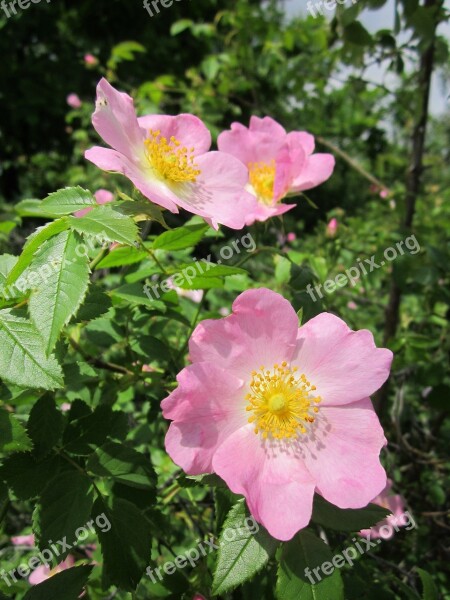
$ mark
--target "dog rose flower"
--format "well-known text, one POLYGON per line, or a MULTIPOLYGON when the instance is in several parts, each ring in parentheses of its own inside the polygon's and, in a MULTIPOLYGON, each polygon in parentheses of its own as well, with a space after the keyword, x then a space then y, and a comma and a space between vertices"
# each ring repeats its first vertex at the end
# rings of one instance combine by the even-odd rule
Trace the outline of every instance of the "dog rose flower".
POLYGON ((294 195, 317 186, 327 180, 333 172, 335 161, 331 154, 313 154, 315 144, 313 136, 306 132, 294 131, 287 134, 283 127, 270 117, 259 118, 252 115, 249 128, 236 122, 231 125, 231 130, 222 132, 218 139, 219 150, 229 153, 240 159, 249 168, 249 181, 246 189, 258 199, 254 211, 248 216, 247 225, 259 221, 264 221, 271 217, 283 214, 296 205, 281 204, 281 200, 289 195, 294 195))
POLYGON ((252 516, 278 540, 289 540, 310 522, 314 491, 340 508, 360 508, 366 506, 386 486, 386 475, 379 459, 380 451, 387 441, 369 398, 388 378, 392 355, 389 350, 376 348, 371 332, 366 330, 352 331, 339 317, 323 312, 299 328, 297 314, 289 302, 274 291, 263 288, 244 292, 234 302, 232 315, 218 320, 207 320, 198 325, 190 339, 189 352, 192 364, 181 371, 177 378, 179 386, 162 403, 163 415, 172 421, 166 437, 166 450, 176 464, 192 475, 214 472, 224 480, 233 492, 244 495, 252 516))
POLYGON ((244 190, 248 179, 248 170, 237 158, 222 152, 210 152, 211 138, 209 131, 200 119, 190 113, 176 116, 160 115, 149 115, 137 118, 132 98, 125 93, 118 91, 103 78, 98 84, 96 107, 92 121, 97 132, 111 148, 94 147, 86 151, 85 157, 103 170, 119 172, 126 176, 145 197, 173 213, 178 213, 180 207, 204 218, 211 225, 217 229, 219 223, 234 229, 240 229, 245 225, 247 214, 252 210, 255 203, 254 198, 244 190))

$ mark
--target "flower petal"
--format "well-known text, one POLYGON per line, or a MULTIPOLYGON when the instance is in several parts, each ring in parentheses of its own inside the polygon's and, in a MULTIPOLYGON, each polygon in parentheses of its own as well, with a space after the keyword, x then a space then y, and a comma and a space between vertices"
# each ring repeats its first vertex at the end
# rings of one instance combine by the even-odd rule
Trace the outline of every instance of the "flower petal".
POLYGON ((131 159, 139 156, 143 149, 143 144, 144 134, 138 123, 132 98, 128 94, 118 91, 103 77, 97 87, 97 94, 96 109, 93 115, 92 122, 97 132, 109 146, 131 159))
POLYGON ((251 116, 250 120, 250 124, 249 128, 251 132, 255 132, 262 133, 275 140, 279 143, 284 143, 286 136, 286 130, 276 121, 272 118, 267 116, 262 118, 255 116, 251 116))
POLYGON ((301 529, 307 526, 311 518, 315 483, 302 462, 298 457, 277 447, 272 447, 255 434, 253 425, 248 425, 236 431, 224 441, 213 456, 213 471, 223 478, 234 493, 244 495, 251 513, 256 520, 264 526, 274 538, 285 541, 289 540, 301 529))
POLYGON ((209 131, 202 121, 197 117, 191 114, 181 114, 176 116, 162 115, 149 115, 138 118, 138 122, 140 127, 148 132, 149 130, 158 131, 168 140, 173 136, 184 146, 188 148, 193 148, 193 154, 195 156, 206 153, 210 149, 211 143, 211 135, 209 131))
POLYGON ((209 152, 196 158, 196 163, 201 171, 196 183, 177 187, 176 193, 178 197, 177 205, 187 210, 210 220, 216 229, 219 223, 234 229, 241 229, 245 226, 248 214, 254 210, 256 199, 250 194, 246 192, 244 188, 248 180, 248 172, 245 166, 238 160, 232 156, 223 152, 209 152))
POLYGON ((335 160, 332 154, 318 153, 308 157, 300 174, 295 178, 290 192, 297 192, 307 190, 317 186, 329 179, 333 172, 335 164, 335 160))
POLYGON ((317 389, 317 395, 321 396, 323 406, 332 406, 347 404, 369 396, 379 389, 388 377, 393 355, 390 350, 376 347, 372 333, 367 330, 352 331, 341 319, 329 313, 322 313, 309 321, 298 330, 297 346, 292 362, 317 389))
POLYGON ((246 291, 238 296, 233 305, 233 314, 220 320, 205 320, 197 326, 191 337, 189 345, 190 355, 193 362, 202 361, 220 365, 245 380, 250 379, 251 371, 263 365, 270 369, 275 364, 291 358, 295 345, 295 339, 298 328, 298 318, 290 303, 280 295, 266 288, 260 288, 246 291))
POLYGON ((171 425, 166 437, 166 449, 173 461, 189 474, 198 474, 212 472, 211 460, 216 449, 226 438, 247 421, 247 414, 245 410, 245 393, 243 389, 243 382, 223 369, 213 365, 197 363, 189 366, 179 373, 177 379, 180 386, 161 403, 164 417, 175 420, 171 425))
POLYGON ((307 468, 315 480, 319 492, 328 501, 341 508, 363 508, 386 487, 386 474, 380 462, 379 456, 381 448, 387 443, 380 422, 368 397, 358 402, 337 407, 321 406, 315 426, 307 438, 300 440, 299 445, 307 468))

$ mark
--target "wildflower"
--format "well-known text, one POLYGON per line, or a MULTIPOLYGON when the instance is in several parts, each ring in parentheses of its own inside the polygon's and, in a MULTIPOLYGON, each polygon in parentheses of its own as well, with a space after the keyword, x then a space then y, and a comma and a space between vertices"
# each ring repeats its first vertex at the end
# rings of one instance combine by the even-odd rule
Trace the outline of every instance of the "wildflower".
POLYGON ((177 214, 180 207, 202 217, 213 227, 218 228, 219 223, 235 229, 241 229, 245 224, 247 214, 252 210, 254 198, 244 190, 248 177, 248 170, 239 160, 222 152, 210 152, 211 138, 209 131, 200 119, 190 113, 176 116, 162 115, 149 115, 137 118, 131 97, 116 90, 103 78, 97 86, 97 100, 92 122, 97 132, 112 149, 97 147, 89 149, 85 154, 86 158, 103 170, 119 172, 126 176, 147 199, 177 214))
POLYGON ((332 218, 327 225, 326 229, 326 233, 327 237, 334 237, 336 236, 339 225, 339 224, 336 218, 332 218))
POLYGON ((257 221, 264 221, 271 217, 282 214, 293 208, 294 204, 282 204, 281 200, 289 195, 294 195, 317 186, 327 180, 333 172, 335 162, 332 154, 313 154, 315 144, 313 136, 306 132, 294 131, 287 134, 283 127, 270 117, 259 118, 252 115, 249 128, 239 123, 232 123, 230 131, 225 131, 220 134, 218 140, 219 149, 240 159, 249 168, 249 180, 246 188, 257 200, 254 211, 248 215, 247 225, 257 221))
POLYGON ((362 530, 359 532, 361 536, 366 537, 369 535, 371 539, 389 539, 393 537, 395 531, 395 527, 401 527, 406 525, 404 520, 405 510, 404 500, 401 495, 397 495, 391 494, 392 481, 388 478, 386 487, 372 502, 391 511, 391 513, 388 517, 369 529, 362 530), (388 536, 382 533, 383 527, 389 529, 388 536))
POLYGON ((252 516, 277 539, 289 540, 310 522, 314 491, 340 508, 360 508, 366 506, 386 486, 386 476, 378 456, 386 441, 369 396, 377 390, 388 377, 392 356, 389 350, 376 348, 372 335, 368 330, 351 331, 341 319, 329 313, 320 314, 299 328, 297 314, 288 301, 273 291, 263 288, 244 292, 234 301, 232 314, 222 319, 205 321, 197 326, 190 339, 189 353, 192 364, 181 371, 177 378, 179 386, 162 403, 163 415, 172 422, 166 437, 166 449, 173 461, 191 475, 214 472, 222 478, 234 493, 244 495, 252 516))
POLYGON ((82 102, 78 95, 74 93, 72 93, 67 96, 66 101, 69 106, 74 109, 78 109, 82 106, 82 102))

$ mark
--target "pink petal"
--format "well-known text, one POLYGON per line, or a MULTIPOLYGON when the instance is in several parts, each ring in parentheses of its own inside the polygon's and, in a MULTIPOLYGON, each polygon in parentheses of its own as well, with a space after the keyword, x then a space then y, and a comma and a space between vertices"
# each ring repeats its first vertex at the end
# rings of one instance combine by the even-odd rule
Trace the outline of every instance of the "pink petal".
POLYGON ((234 493, 244 495, 251 513, 257 521, 263 525, 274 538, 285 541, 292 538, 296 532, 308 525, 312 512, 312 503, 315 486, 314 481, 299 458, 294 453, 271 446, 254 433, 253 425, 247 425, 234 433, 219 447, 213 458, 213 471, 224 479, 234 493))
POLYGON ((225 152, 236 157, 247 166, 251 163, 268 162, 274 160, 283 142, 283 139, 273 137, 265 131, 251 131, 239 123, 232 123, 230 131, 224 131, 218 137, 218 147, 221 152, 225 152))
POLYGON ((189 345, 190 356, 193 362, 202 361, 220 365, 246 381, 251 378, 251 371, 256 370, 263 365, 267 368, 272 368, 275 364, 291 358, 295 345, 295 339, 298 329, 298 318, 290 303, 280 295, 265 288, 244 291, 233 303, 233 314, 220 320, 205 320, 197 326, 192 335, 189 345))
POLYGON ((357 402, 337 407, 321 406, 316 421, 316 427, 311 428, 311 433, 299 445, 307 468, 315 480, 319 492, 328 501, 341 508, 363 508, 386 487, 386 474, 379 460, 380 449, 386 444, 383 430, 369 398, 357 402))
POLYGON ((191 114, 181 114, 176 116, 162 115, 149 115, 138 118, 139 126, 148 132, 149 130, 158 131, 168 140, 173 136, 185 146, 189 149, 193 147, 193 155, 197 156, 206 153, 210 149, 211 143, 211 135, 209 131, 202 121, 197 117, 191 114))
POLYGON ((49 578, 50 568, 43 565, 41 565, 34 570, 29 576, 28 580, 31 585, 36 585, 41 583, 49 578))
POLYGON ((178 205, 192 213, 199 215, 209 220, 216 229, 219 223, 234 229, 241 229, 245 226, 248 214, 253 210, 257 200, 250 194, 246 192, 244 188, 248 180, 248 171, 243 164, 232 156, 222 152, 209 152, 196 158, 196 162, 201 172, 195 183, 177 187, 178 205))
POLYGON ((298 146, 302 148, 306 156, 310 155, 314 152, 315 146, 315 141, 314 136, 304 131, 294 131, 287 134, 287 140, 290 145, 294 146, 298 146))
POLYGON ((291 188, 294 180, 303 169, 306 160, 306 154, 301 146, 291 146, 286 144, 279 151, 276 158, 276 172, 274 188, 274 199, 278 200, 287 195, 291 188))
POLYGON ((264 221, 275 216, 278 216, 287 212, 296 206, 296 204, 286 204, 278 203, 273 206, 268 206, 258 201, 253 211, 248 214, 246 224, 251 225, 256 221, 264 222, 264 221))
POLYGON ((323 406, 348 404, 369 396, 379 389, 388 377, 393 356, 390 350, 376 347, 372 333, 367 330, 352 331, 341 319, 329 313, 322 313, 309 321, 299 329, 296 351, 291 364, 298 366, 300 372, 305 374, 308 380, 317 388, 316 395, 321 396, 323 406))
POLYGON ((93 147, 85 152, 85 158, 89 160, 103 170, 121 173, 127 177, 144 196, 153 202, 177 214, 178 210, 175 202, 178 199, 170 191, 167 187, 151 178, 144 168, 132 162, 126 157, 115 150, 99 147, 93 147))
POLYGON ((106 79, 102 78, 97 87, 97 94, 96 109, 92 118, 93 125, 97 132, 109 146, 121 153, 128 158, 134 159, 142 153, 143 149, 143 145, 144 133, 139 126, 136 115, 132 98, 127 94, 116 90, 106 79))
POLYGON ((304 191, 316 187, 328 179, 333 173, 335 162, 333 155, 329 154, 323 154, 317 153, 307 158, 305 165, 300 174, 294 181, 291 190, 293 192, 304 191))
POLYGON ((287 134, 284 128, 277 122, 272 118, 267 116, 262 118, 256 116, 252 116, 250 120, 250 124, 249 128, 251 132, 255 132, 262 133, 268 136, 279 143, 283 143, 287 134))
POLYGON ((101 189, 97 190, 94 195, 96 200, 99 205, 102 205, 113 201, 114 199, 114 195, 109 191, 105 189, 101 188, 101 189))
POLYGON ((174 462, 183 468, 185 472, 191 475, 212 472, 212 457, 218 446, 233 432, 247 422, 244 397, 243 382, 225 370, 211 364, 197 363, 184 369, 177 377, 179 385, 161 404, 164 417, 177 421, 172 423, 166 436, 166 450, 174 462))

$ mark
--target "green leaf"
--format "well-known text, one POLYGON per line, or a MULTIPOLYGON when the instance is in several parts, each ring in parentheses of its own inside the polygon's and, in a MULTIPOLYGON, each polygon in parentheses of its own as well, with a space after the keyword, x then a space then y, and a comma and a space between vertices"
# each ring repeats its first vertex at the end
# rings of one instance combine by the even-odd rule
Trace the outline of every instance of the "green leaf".
POLYGON ((112 297, 116 297, 135 304, 147 306, 151 308, 157 308, 162 311, 165 311, 165 304, 152 299, 152 295, 148 288, 144 288, 140 283, 124 284, 111 292, 112 297), (147 289, 148 296, 144 291, 146 289, 147 289))
POLYGON ((193 25, 193 21, 190 19, 182 19, 177 21, 172 24, 170 30, 170 34, 171 36, 175 36, 189 28, 193 25))
MULTIPOLYGON (((77 470, 73 469, 57 475, 48 482, 39 499, 37 518, 33 527, 38 536, 40 550, 47 548, 50 540, 60 540, 66 537, 68 544, 73 545, 77 543, 76 531, 86 525, 89 520, 93 503, 93 488, 90 479, 77 470)), ((59 558, 63 560, 71 549, 61 550, 59 558)))
MULTIPOLYGON (((161 208, 150 201, 145 199, 136 201, 129 199, 125 199, 127 200, 119 205, 119 209, 123 214, 133 216, 136 221, 148 220, 157 222, 162 225, 165 229, 169 229, 164 217, 161 208)), ((122 194, 118 195, 123 198, 129 198, 122 194)))
POLYGON ((323 541, 307 530, 303 530, 290 541, 284 544, 281 553, 276 590, 277 597, 281 600, 336 600, 344 600, 344 592, 340 572, 332 563, 333 555, 330 549, 323 541), (332 574, 327 576, 322 570, 318 571, 318 578, 312 569, 324 568, 333 570, 332 574))
POLYGON ((56 445, 61 436, 63 428, 64 418, 60 411, 58 410, 54 399, 48 395, 43 395, 35 404, 31 410, 29 419, 27 425, 28 433, 34 444, 34 454, 38 457, 43 457, 56 445))
POLYGON ((78 322, 83 321, 91 321, 106 313, 112 305, 110 297, 99 289, 91 286, 88 291, 88 293, 83 302, 83 303, 77 313, 76 319, 78 322))
POLYGON ((17 418, 12 414, 3 409, 0 409, 0 452, 8 453, 11 452, 21 452, 31 450, 32 446, 32 442, 28 436, 25 429, 17 418))
POLYGON ((370 34, 359 21, 354 21, 344 28, 344 40, 353 44, 364 46, 368 46, 372 45, 373 40, 370 34))
POLYGON ((250 579, 267 564, 268 560, 274 553, 279 542, 271 537, 264 528, 255 522, 246 509, 244 501, 240 500, 230 511, 224 523, 219 540, 220 547, 213 582, 213 591, 215 595, 223 594, 250 579))
POLYGON ((71 568, 56 574, 45 581, 32 587, 24 596, 22 600, 47 600, 52 599, 77 600, 80 596, 92 570, 93 566, 85 565, 71 568))
POLYGON ((53 215, 51 215, 42 210, 42 201, 38 199, 25 199, 14 205, 14 209, 17 214, 22 217, 39 217, 48 219, 53 215))
POLYGON ((151 526, 141 511, 137 509, 135 505, 121 498, 108 497, 108 505, 101 499, 96 500, 92 516, 105 513, 111 524, 110 530, 106 532, 97 528, 98 537, 101 544, 103 557, 103 589, 108 589, 111 585, 115 585, 127 591, 133 591, 137 586, 151 558, 152 536, 151 526))
POLYGON ((22 311, 0 310, 0 346, 3 350, 0 354, 0 377, 7 381, 22 387, 39 388, 51 390, 63 387, 62 371, 60 366, 53 355, 49 357, 45 356, 43 340, 33 324, 24 317, 22 311))
POLYGON ((422 595, 423 600, 439 600, 439 596, 437 588, 435 584, 432 576, 426 571, 418 567, 415 567, 421 579, 423 590, 423 597, 422 595))
POLYGON ((206 224, 191 224, 168 231, 163 233, 156 238, 153 243, 153 248, 168 251, 175 251, 195 246, 203 237, 204 233, 208 230, 209 226, 206 224))
POLYGON ((156 476, 149 459, 133 449, 123 445, 112 442, 108 442, 91 455, 87 463, 87 469, 91 472, 99 477, 110 477, 120 483, 133 487, 144 489, 153 489, 156 483, 156 476))
POLYGON ((0 285, 6 284, 7 277, 10 272, 14 267, 17 262, 18 257, 12 255, 6 254, 0 255, 0 285))
POLYGON ((81 455, 87 455, 92 454, 96 447, 100 446, 106 442, 107 437, 122 439, 125 438, 128 429, 127 418, 126 414, 121 411, 113 411, 109 406, 103 405, 99 405, 92 414, 84 415, 70 423, 66 428, 63 438, 63 443, 66 450, 74 454, 81 455))
POLYGON ((64 188, 52 193, 42 201, 41 206, 42 210, 52 216, 58 216, 67 215, 86 208, 98 206, 94 196, 89 191, 77 186, 78 187, 64 188))
POLYGON ((68 220, 64 217, 62 218, 51 222, 39 228, 28 237, 18 261, 8 276, 6 284, 9 285, 13 284, 20 276, 30 264, 34 255, 42 244, 47 240, 67 229, 69 226, 68 220))
POLYGON ((96 265, 96 269, 102 269, 120 267, 133 264, 140 262, 149 256, 147 252, 133 247, 128 246, 124 247, 118 247, 113 250, 96 265))
POLYGON ((26 500, 38 496, 49 480, 53 478, 58 471, 65 465, 60 457, 51 456, 42 461, 37 461, 31 453, 17 453, 4 460, 3 464, 0 468, 0 478, 4 480, 18 498, 22 500, 26 500))
POLYGON ((36 256, 31 265, 34 272, 48 269, 47 276, 40 281, 32 293, 29 303, 30 318, 40 332, 45 342, 45 350, 48 355, 53 349, 63 328, 77 311, 84 299, 88 288, 90 272, 87 255, 78 251, 82 242, 79 235, 71 231, 64 231, 47 242, 36 256))
POLYGON ((88 213, 82 217, 67 217, 70 225, 73 229, 80 233, 101 237, 104 241, 117 242, 129 245, 134 245, 138 239, 138 229, 133 219, 121 213, 117 208, 106 205, 101 205, 94 208, 88 213))
POLYGON ((384 519, 390 514, 389 510, 374 504, 369 504, 366 508, 360 509, 341 509, 328 502, 317 493, 314 498, 312 521, 326 527, 340 531, 359 531, 362 529, 367 529, 375 525, 384 519))

